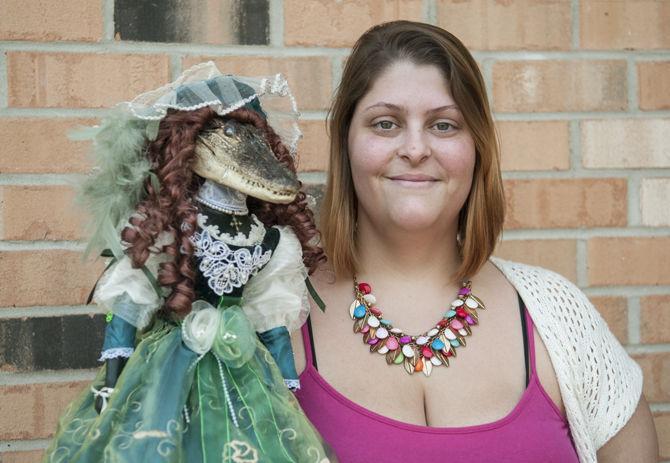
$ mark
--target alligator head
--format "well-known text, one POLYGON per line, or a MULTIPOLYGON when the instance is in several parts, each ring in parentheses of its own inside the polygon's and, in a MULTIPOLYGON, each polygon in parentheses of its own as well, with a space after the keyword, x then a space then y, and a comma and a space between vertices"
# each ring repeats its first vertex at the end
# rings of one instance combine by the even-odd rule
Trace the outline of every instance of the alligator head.
POLYGON ((294 200, 299 190, 299 182, 296 174, 278 161, 260 129, 248 124, 244 124, 234 119, 217 119, 210 126, 199 134, 196 144, 196 160, 193 170, 200 176, 258 199, 273 203, 289 203, 294 200))

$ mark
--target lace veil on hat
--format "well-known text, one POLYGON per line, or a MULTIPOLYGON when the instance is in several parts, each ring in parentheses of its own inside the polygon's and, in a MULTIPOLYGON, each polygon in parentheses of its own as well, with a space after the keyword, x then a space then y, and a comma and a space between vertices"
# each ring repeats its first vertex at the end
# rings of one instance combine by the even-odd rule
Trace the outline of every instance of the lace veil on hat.
POLYGON ((299 116, 295 100, 284 77, 280 74, 264 77, 248 77, 225 75, 211 61, 196 65, 183 72, 176 80, 159 88, 142 94, 130 101, 117 104, 98 126, 78 131, 71 138, 92 140, 96 166, 90 176, 84 181, 79 196, 80 201, 85 204, 92 214, 90 230, 91 237, 85 253, 106 248, 111 250, 117 257, 123 254, 118 235, 144 194, 144 185, 148 177, 159 188, 158 181, 145 154, 147 143, 154 140, 157 134, 159 122, 165 117, 169 109, 191 111, 208 106, 222 116, 242 107, 250 108, 263 116, 285 144, 292 156, 296 156, 297 144, 302 135, 297 124, 299 116))
POLYGON ((221 116, 245 106, 258 112, 266 118, 269 124, 281 138, 291 153, 295 156, 297 144, 301 136, 297 123, 299 115, 295 99, 290 90, 286 79, 280 74, 263 77, 245 77, 222 74, 213 62, 209 61, 194 66, 185 71, 175 81, 157 89, 141 94, 129 102, 121 103, 121 107, 126 108, 135 118, 143 120, 161 120, 166 114, 168 109, 190 111, 209 106, 221 116))

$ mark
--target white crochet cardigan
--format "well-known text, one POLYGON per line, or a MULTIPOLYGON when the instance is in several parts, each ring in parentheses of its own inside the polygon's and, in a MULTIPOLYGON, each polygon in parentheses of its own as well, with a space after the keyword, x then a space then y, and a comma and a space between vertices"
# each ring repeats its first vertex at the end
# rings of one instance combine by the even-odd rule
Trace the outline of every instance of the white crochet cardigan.
POLYGON ((610 331, 598 312, 578 288, 560 275, 541 268, 492 258, 492 263, 499 268, 523 299, 539 334, 546 346, 556 374, 575 446, 581 462, 596 462, 596 451, 622 428, 636 409, 642 390, 642 374, 640 368, 628 355, 610 331))

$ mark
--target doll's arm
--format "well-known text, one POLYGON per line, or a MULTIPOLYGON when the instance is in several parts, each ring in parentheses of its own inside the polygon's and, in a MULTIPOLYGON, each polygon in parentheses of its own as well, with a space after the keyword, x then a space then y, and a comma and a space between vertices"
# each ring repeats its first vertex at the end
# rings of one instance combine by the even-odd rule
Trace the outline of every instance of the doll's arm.
POLYGON ((291 229, 287 227, 278 227, 282 235, 270 261, 260 272, 250 279, 244 289, 242 307, 256 330, 260 339, 272 355, 281 372, 288 387, 296 390, 299 385, 289 333, 299 328, 305 321, 309 312, 309 305, 305 280, 307 274, 302 261, 302 249, 299 241, 291 229))
POLYGON ((107 323, 105 331, 105 338, 100 359, 106 363, 106 373, 104 385, 98 390, 94 388, 93 392, 96 396, 96 409, 99 413, 104 409, 107 399, 112 392, 127 360, 132 354, 134 350, 136 330, 147 326, 153 315, 161 304, 161 298, 155 288, 154 284, 146 274, 147 269, 133 269, 129 258, 124 257, 108 269, 98 283, 93 299, 103 311, 107 313, 107 323))
POLYGON ((258 334, 261 341, 265 346, 273 357, 284 379, 285 384, 293 391, 299 389, 300 385, 295 365, 294 358, 289 331, 285 326, 279 326, 258 334))
POLYGON ((99 414, 104 408, 106 398, 113 390, 127 360, 132 354, 134 350, 136 327, 110 312, 107 317, 107 324, 105 330, 105 336, 100 361, 104 361, 106 366, 104 387, 94 393, 96 396, 95 407, 99 414))

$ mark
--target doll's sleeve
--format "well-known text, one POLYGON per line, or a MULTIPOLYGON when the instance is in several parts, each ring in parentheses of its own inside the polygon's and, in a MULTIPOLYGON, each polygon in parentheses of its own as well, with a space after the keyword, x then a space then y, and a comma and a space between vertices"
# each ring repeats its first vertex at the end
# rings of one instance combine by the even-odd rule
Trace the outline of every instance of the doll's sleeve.
POLYGON ((257 332, 262 333, 278 327, 285 327, 290 332, 300 328, 305 321, 309 313, 309 306, 305 281, 307 274, 302 259, 302 247, 294 232, 288 227, 277 227, 280 231, 280 240, 269 262, 259 273, 252 277, 244 288, 242 304, 244 311, 257 332))

